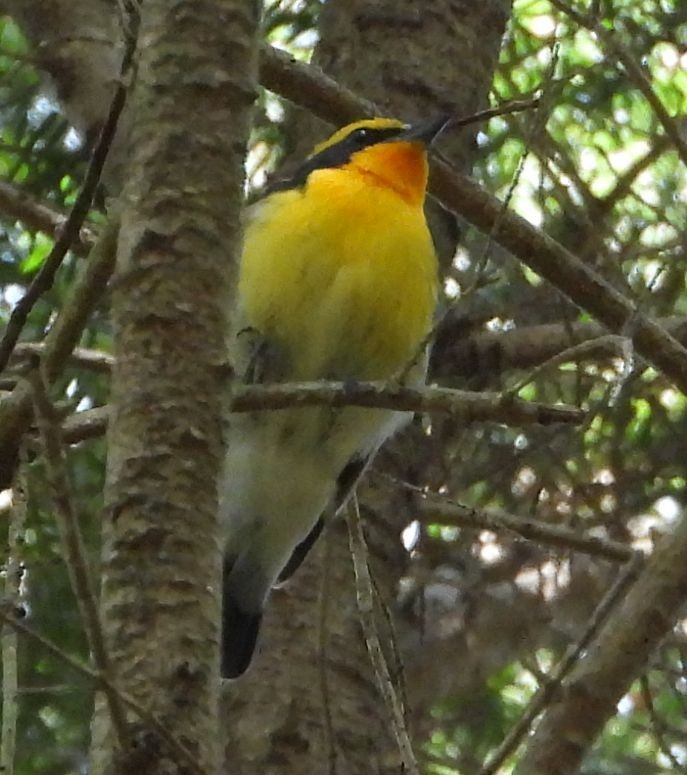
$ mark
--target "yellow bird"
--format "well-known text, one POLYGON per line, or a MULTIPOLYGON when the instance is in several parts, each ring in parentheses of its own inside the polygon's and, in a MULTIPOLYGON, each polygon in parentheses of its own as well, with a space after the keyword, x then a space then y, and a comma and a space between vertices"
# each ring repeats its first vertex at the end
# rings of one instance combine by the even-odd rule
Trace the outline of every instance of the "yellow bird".
MULTIPOLYGON (((291 179, 275 183, 265 197, 250 208, 241 257, 237 309, 230 346, 231 361, 239 378, 249 382, 288 382, 322 380, 391 380, 407 370, 406 383, 419 384, 425 380, 426 356, 419 351, 431 329, 437 294, 437 260, 423 210, 428 175, 427 148, 447 123, 446 118, 411 127, 392 119, 372 118, 347 125, 316 147, 291 179)), ((380 445, 411 418, 409 413, 351 407, 342 408, 314 407, 231 415, 228 419, 228 450, 220 491, 221 538, 224 550, 221 671, 224 678, 235 678, 247 669, 254 651, 264 604, 271 588, 295 572, 323 528, 323 515, 339 509, 380 445)))

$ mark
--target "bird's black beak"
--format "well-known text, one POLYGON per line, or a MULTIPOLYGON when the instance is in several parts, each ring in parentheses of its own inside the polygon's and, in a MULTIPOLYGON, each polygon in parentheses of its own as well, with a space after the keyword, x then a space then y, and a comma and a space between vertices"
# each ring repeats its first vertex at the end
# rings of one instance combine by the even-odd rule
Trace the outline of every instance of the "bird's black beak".
POLYGON ((410 125, 394 139, 398 141, 411 141, 421 142, 428 146, 430 146, 450 123, 453 119, 453 115, 443 115, 439 117, 431 120, 410 125))

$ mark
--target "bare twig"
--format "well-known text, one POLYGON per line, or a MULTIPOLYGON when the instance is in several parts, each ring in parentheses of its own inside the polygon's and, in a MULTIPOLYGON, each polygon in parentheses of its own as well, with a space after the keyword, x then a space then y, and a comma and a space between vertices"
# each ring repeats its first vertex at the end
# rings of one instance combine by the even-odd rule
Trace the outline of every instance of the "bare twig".
POLYGON ((537 691, 520 719, 511 729, 500 745, 480 771, 479 775, 494 775, 510 754, 517 749, 537 717, 560 689, 563 681, 582 653, 586 650, 614 609, 621 601, 637 578, 642 566, 640 558, 637 554, 619 573, 615 582, 596 608, 585 631, 577 643, 570 645, 544 685, 537 691))
MULTIPOLYGON (((585 411, 566 405, 547 405, 504 396, 498 393, 463 391, 436 387, 412 388, 384 383, 355 383, 316 382, 244 386, 235 389, 231 411, 239 413, 319 406, 355 406, 409 412, 427 412, 448 413, 465 423, 489 421, 512 425, 567 423, 580 424, 586 417, 585 411)), ((64 439, 68 444, 103 435, 108 421, 109 407, 103 406, 71 415, 63 423, 64 439)))
POLYGON ((373 588, 368 565, 368 554, 357 499, 354 495, 347 511, 348 532, 356 583, 356 594, 358 610, 368 652, 377 684, 391 717, 392 726, 400 752, 405 772, 411 775, 419 775, 419 770, 405 723, 404 711, 393 684, 377 630, 374 614, 373 588))
MULTIPOLYGON (((103 351, 86 348, 75 348, 73 352, 69 355, 69 365, 98 373, 109 374, 112 368, 114 361, 114 357, 110 354, 103 351)), ((41 342, 26 342, 15 345, 13 356, 13 362, 15 358, 20 360, 29 356, 40 356, 46 351, 46 344, 41 342)))
POLYGON ((247 412, 309 406, 355 406, 403 411, 448 413, 466 423, 476 421, 491 421, 509 424, 523 424, 580 423, 586 414, 578 408, 565 405, 549 405, 503 397, 497 393, 463 391, 438 387, 413 388, 383 382, 353 383, 318 382, 246 386, 235 389, 231 408, 232 412, 247 412))
POLYGON ((16 618, 13 611, 3 604, 0 608, 0 620, 3 624, 8 625, 21 634, 29 638, 55 657, 94 683, 96 687, 106 689, 117 694, 123 704, 127 706, 148 726, 152 729, 167 746, 179 763, 188 768, 193 775, 205 775, 204 771, 198 764, 196 757, 183 743, 172 736, 164 724, 134 698, 114 685, 109 678, 64 651, 58 646, 20 620, 16 618))
MULTIPOLYGON (((28 376, 33 392, 36 419, 42 440, 47 474, 52 493, 63 552, 71 584, 85 628, 89 644, 96 665, 103 676, 109 673, 109 661, 99 613, 97 598, 76 513, 71 498, 65 457, 58 423, 39 369, 33 369, 28 376)), ((125 711, 116 692, 106 687, 105 691, 113 724, 121 744, 125 744, 128 738, 128 728, 125 711)))
POLYGON ((546 545, 569 549, 616 562, 626 562, 635 558, 640 564, 644 555, 619 542, 594 536, 588 536, 562 526, 548 524, 537 520, 516 516, 500 510, 492 509, 482 509, 464 505, 444 497, 428 493, 424 489, 390 476, 383 476, 396 487, 401 487, 416 494, 420 500, 416 510, 416 518, 422 522, 457 527, 491 531, 496 533, 509 532, 522 538, 546 545))
POLYGON ((368 566, 369 574, 377 601, 384 617, 388 633, 388 641, 394 661, 392 675, 393 683, 397 688, 400 704, 406 724, 408 720, 408 707, 406 678, 404 666, 399 647, 397 632, 391 610, 378 584, 372 569, 368 566))
POLYGON ((629 78, 642 94, 649 104, 678 153, 683 163, 687 167, 687 144, 682 136, 675 119, 671 117, 638 63, 621 42, 613 31, 607 29, 592 16, 587 16, 577 11, 562 0, 552 0, 552 4, 571 18, 579 25, 591 30, 602 40, 608 50, 623 66, 629 78))
POLYGON ((516 395, 524 387, 539 377, 546 371, 556 366, 585 357, 591 353, 602 351, 606 352, 611 350, 622 351, 628 338, 617 334, 609 334, 568 347, 534 368, 524 376, 513 386, 504 391, 506 395, 516 395))
MULTIPOLYGON (((3 625, 1 634, 2 642, 2 729, 0 745, 0 771, 5 775, 14 775, 15 759, 18 709, 18 693, 17 634, 12 628, 3 625)), ((5 601, 16 610, 20 608, 22 600, 22 579, 23 571, 21 551, 27 507, 27 464, 26 455, 22 454, 12 490, 12 503, 8 522, 7 557, 5 568, 5 601)))
POLYGON ((655 707, 648 676, 645 672, 640 678, 640 686, 642 698, 648 714, 653 734, 660 750, 669 761, 676 772, 685 772, 685 767, 675 756, 665 738, 662 724, 655 707))
POLYGON ((539 106, 540 102, 540 98, 536 97, 531 99, 521 100, 514 100, 495 107, 476 112, 468 116, 455 118, 450 121, 450 128, 461 127, 488 120, 495 117, 516 113, 533 109, 539 106))
POLYGON ((107 118, 103 126, 91 157, 83 185, 56 242, 41 268, 24 295, 14 308, 0 344, 0 372, 4 369, 17 342, 31 310, 42 294, 49 290, 59 267, 71 246, 79 237, 81 228, 91 205, 110 146, 116 130, 118 119, 125 102, 126 90, 124 84, 120 82, 115 91, 107 118))
MULTIPOLYGON (((68 357, 78 341, 84 326, 107 284, 114 267, 118 228, 118 219, 114 216, 103 229, 87 261, 74 282, 64 306, 46 337, 41 362, 48 381, 52 382, 65 366, 68 357)), ((16 451, 23 435, 29 427, 32 416, 32 395, 27 382, 21 382, 14 389, 11 395, 0 401, 0 488, 10 486, 16 458, 16 451)))

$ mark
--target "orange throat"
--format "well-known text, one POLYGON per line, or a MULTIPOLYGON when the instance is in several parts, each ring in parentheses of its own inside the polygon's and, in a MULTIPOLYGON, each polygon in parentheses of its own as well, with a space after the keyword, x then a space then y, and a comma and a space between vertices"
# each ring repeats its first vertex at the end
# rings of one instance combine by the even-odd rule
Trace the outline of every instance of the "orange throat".
POLYGON ((351 169, 367 178, 372 184, 392 189, 411 205, 422 206, 424 200, 428 174, 428 167, 425 148, 421 143, 407 142, 394 142, 374 145, 354 155, 348 165, 351 169))

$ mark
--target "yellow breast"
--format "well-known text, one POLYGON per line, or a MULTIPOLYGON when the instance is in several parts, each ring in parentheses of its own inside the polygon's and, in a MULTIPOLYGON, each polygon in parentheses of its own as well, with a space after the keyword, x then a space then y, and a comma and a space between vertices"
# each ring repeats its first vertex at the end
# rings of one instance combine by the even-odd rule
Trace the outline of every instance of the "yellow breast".
POLYGON ((436 299, 437 268, 434 250, 420 201, 374 179, 374 173, 338 168, 313 171, 304 188, 274 193, 260 203, 245 233, 239 284, 239 297, 246 323, 282 348, 290 365, 289 380, 332 379, 383 379, 392 377, 417 355, 418 348, 431 326, 436 299))

